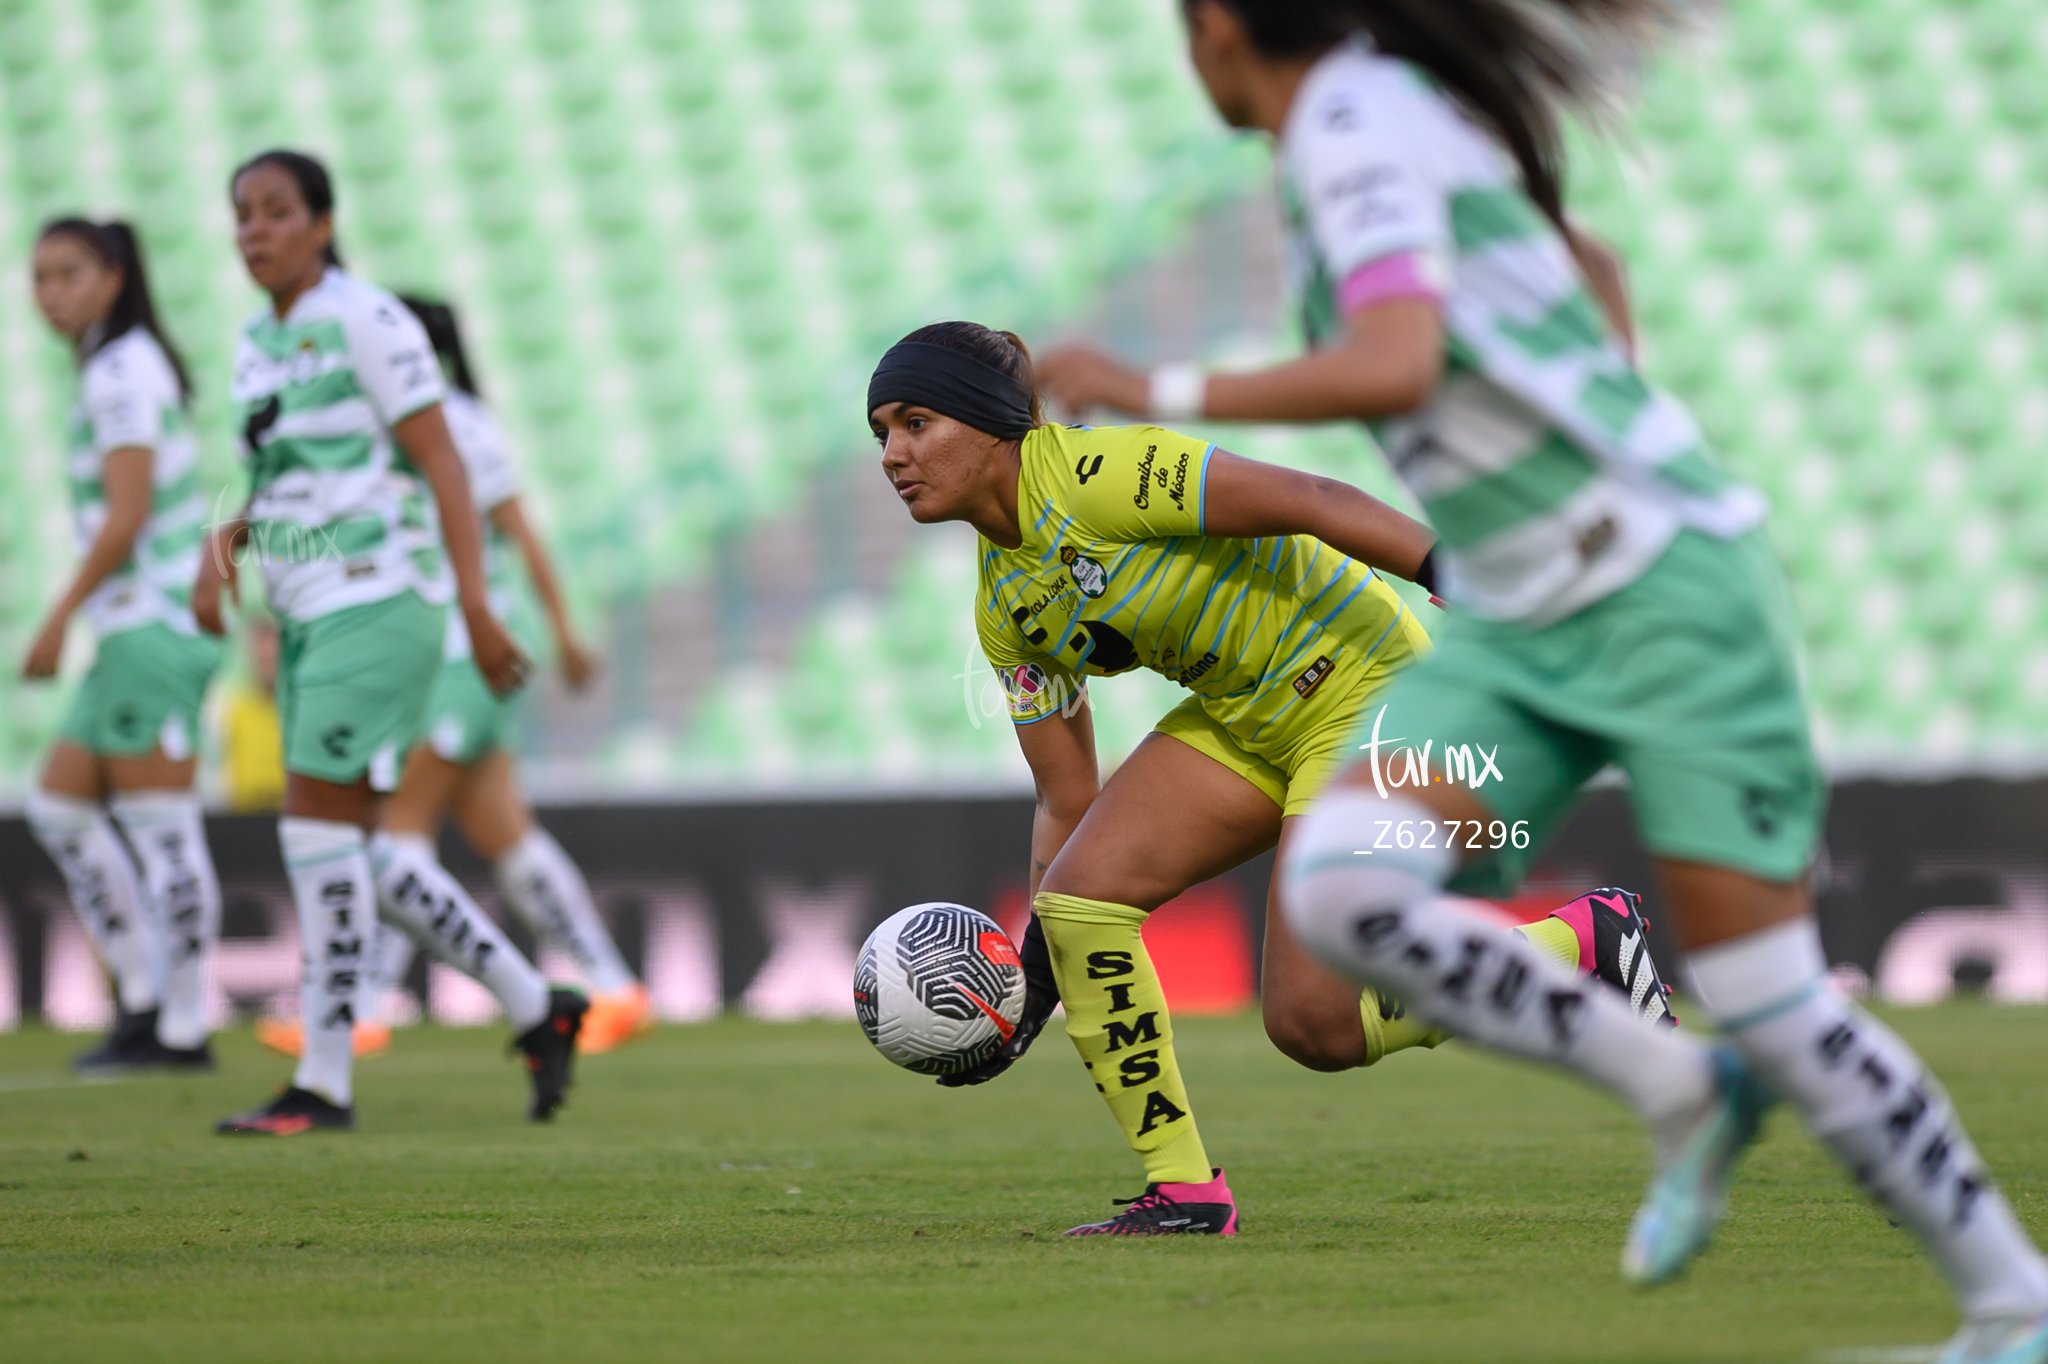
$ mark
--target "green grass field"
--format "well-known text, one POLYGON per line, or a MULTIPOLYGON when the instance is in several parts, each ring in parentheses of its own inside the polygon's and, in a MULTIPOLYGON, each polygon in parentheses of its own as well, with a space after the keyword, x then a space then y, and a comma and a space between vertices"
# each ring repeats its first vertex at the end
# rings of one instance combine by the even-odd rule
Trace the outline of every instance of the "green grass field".
MULTIPOLYGON (((1137 1170, 1063 1040, 1055 1034, 998 1084, 952 1093, 884 1064, 851 1026, 683 1026, 584 1065, 574 1107, 548 1128, 521 1120, 523 1081, 494 1031, 411 1030, 359 1072, 360 1131, 274 1140, 215 1137, 212 1118, 261 1099, 287 1070, 240 1032, 221 1037, 218 1076, 75 1084, 62 1067, 82 1039, 33 1031, 0 1038, 0 1359, 41 1360, 542 1360, 1407 1361, 1903 1360, 1953 1327, 1944 1292, 1911 1243, 1862 1202, 1782 1112, 1741 1181, 1720 1241, 1686 1282, 1649 1294, 1624 1289, 1613 1266, 1647 1163, 1638 1130, 1617 1105, 1561 1079, 1450 1046, 1345 1076, 1292 1068, 1245 1018, 1184 1022, 1180 1049, 1212 1156, 1228 1165, 1244 1216, 1237 1239, 1064 1240, 1058 1232, 1138 1190, 1137 1170)), ((2023 1217, 2048 1234, 2048 1011, 1959 1004, 1894 1019, 1942 1072, 2023 1217)))

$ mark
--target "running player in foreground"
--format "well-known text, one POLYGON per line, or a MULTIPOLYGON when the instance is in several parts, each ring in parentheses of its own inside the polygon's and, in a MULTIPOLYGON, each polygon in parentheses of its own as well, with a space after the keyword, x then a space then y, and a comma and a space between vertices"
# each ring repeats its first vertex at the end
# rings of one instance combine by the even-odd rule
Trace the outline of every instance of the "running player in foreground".
MULTIPOLYGON (((983 537, 975 617, 982 648, 1006 687, 1017 735, 1038 787, 1030 881, 1035 914, 1023 947, 1030 993, 1017 1033, 990 1064, 944 1083, 980 1083, 1021 1056, 1058 1001, 1068 1008, 1067 1029, 1148 1174, 1148 1189, 1120 1215, 1075 1233, 1234 1232, 1236 1208, 1221 1172, 1209 1164, 1174 1057, 1167 1007, 1140 933, 1147 914, 1176 895, 1291 838, 1294 822, 1342 760, 1353 719, 1370 697, 1429 648, 1423 628, 1374 569, 1425 577, 1432 533, 1353 487, 1246 460, 1158 426, 1096 430, 1045 425, 1021 341, 972 323, 950 322, 917 330, 882 358, 869 387, 870 424, 884 448, 882 467, 917 522, 968 521, 983 537), (1173 678, 1194 693, 1102 784, 1083 680, 1141 666, 1173 678)), ((1288 1056, 1321 1071, 1371 1065, 1390 1052, 1443 1040, 1384 995, 1360 989, 1304 956, 1276 911, 1268 915, 1262 1002, 1268 1032, 1288 1056)), ((1646 1016, 1670 1021, 1648 952, 1620 953, 1621 928, 1641 935, 1630 895, 1615 891, 1587 897, 1527 932, 1562 961, 1587 965, 1635 996, 1646 1016)))
POLYGON ((1386 734, 1497 749, 1502 780, 1482 790, 1444 780, 1380 792, 1366 764, 1348 768, 1305 819, 1279 870, 1286 916, 1304 946, 1351 979, 1398 993, 1416 1013, 1473 1041, 1568 1068, 1627 1099, 1652 1128, 1657 1168, 1621 1260, 1626 1278, 1652 1284, 1676 1276, 1709 1240, 1731 1168, 1756 1134, 1768 1091, 1785 1099, 1898 1223, 1920 1238, 1956 1292, 1965 1319, 1944 1364, 2039 1364, 2048 1358, 2048 1266, 2014 1218, 1935 1079, 1906 1044, 1831 984, 1807 889, 1826 791, 1808 737, 1787 584, 1762 533, 1763 499, 1718 468, 1685 408, 1646 385, 1592 297, 1561 209, 1559 119, 1565 106, 1597 96, 1609 74, 1594 63, 1650 35, 1663 9, 1647 0, 1556 0, 1534 7, 1489 0, 1191 0, 1185 6, 1194 65, 1226 121, 1274 136, 1314 355, 1256 374, 1141 378, 1092 357, 1072 357, 1060 379, 1069 399, 1248 421, 1371 418, 1394 466, 1442 535, 1440 589, 1452 606, 1436 653, 1396 682, 1384 707, 1386 734), (1584 780, 1609 761, 1626 770, 1642 838, 1657 857, 1696 989, 1725 1043, 1656 1028, 1512 936, 1451 909, 1444 891, 1511 886, 1584 780), (1468 831, 1498 819, 1534 829, 1531 849, 1472 847, 1468 831))
POLYGON ((479 670, 501 695, 522 685, 527 663, 488 605, 477 514, 442 411, 443 386, 432 350, 417 321, 395 298, 342 272, 333 243, 333 193, 324 167, 299 153, 270 151, 240 166, 230 182, 240 254, 272 304, 247 324, 237 349, 233 392, 252 489, 245 517, 217 532, 202 559, 192 606, 202 627, 223 634, 222 588, 233 589, 243 547, 261 562, 283 638, 278 681, 288 783, 279 838, 299 915, 305 967, 300 996, 305 1046, 292 1085, 267 1107, 220 1122, 220 1131, 288 1135, 315 1127, 353 1127, 352 1025, 365 1011, 369 956, 380 916, 492 991, 511 1022, 533 1078, 532 1118, 548 1119, 564 1099, 585 999, 547 983, 432 857, 376 828, 378 793, 392 789, 442 663, 450 565, 479 670))
POLYGON ((51 222, 38 237, 33 263, 36 300, 51 326, 71 344, 81 371, 71 425, 69 476, 82 563, 34 641, 21 671, 29 680, 55 677, 71 616, 83 611, 98 637, 97 652, 26 806, 27 823, 65 877, 74 905, 116 984, 117 1023, 103 1044, 73 1061, 82 1072, 159 1067, 211 1069, 213 1063, 204 1014, 205 967, 219 927, 220 894, 193 785, 201 705, 224 648, 196 626, 189 600, 207 511, 186 407, 190 394, 181 362, 157 322, 136 239, 126 224, 69 218, 51 222))
MULTIPOLYGON (((451 613, 443 662, 427 707, 424 726, 383 817, 384 834, 432 861, 441 823, 451 808, 470 846, 491 864, 503 897, 536 936, 562 948, 592 988, 591 1005, 578 1036, 578 1049, 586 1055, 606 1051, 651 1031, 655 1021, 646 991, 631 973, 599 917, 582 875, 559 844, 536 822, 519 789, 510 750, 517 699, 492 692, 475 662, 463 618, 451 613)), ((523 562, 549 623, 567 685, 580 691, 595 674, 596 664, 572 630, 551 558, 525 514, 518 475, 501 432, 483 402, 451 306, 404 296, 400 299, 424 327, 449 385, 441 406, 476 504, 484 518, 483 558, 491 610, 499 620, 512 620, 517 603, 515 554, 523 562)), ((409 938, 385 929, 372 966, 370 1017, 381 994, 402 981, 415 955, 409 938)), ((287 1054, 298 1055, 302 1035, 295 1024, 265 1018, 258 1024, 259 1041, 287 1054)), ((358 1055, 388 1044, 388 1030, 368 1021, 358 1022, 358 1055)), ((521 639, 522 649, 531 656, 538 642, 521 639)))

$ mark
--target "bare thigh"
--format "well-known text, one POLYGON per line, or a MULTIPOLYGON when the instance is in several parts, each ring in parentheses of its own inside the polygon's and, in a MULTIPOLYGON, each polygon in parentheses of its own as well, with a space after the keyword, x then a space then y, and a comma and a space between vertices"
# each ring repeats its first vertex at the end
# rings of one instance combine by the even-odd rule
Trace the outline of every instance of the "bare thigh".
POLYGON ((1275 845, 1281 826, 1281 808, 1252 783, 1176 738, 1154 732, 1147 736, 1107 782, 1047 870, 1040 886, 1043 891, 1152 910, 1189 888, 1222 873, 1275 845))
POLYGON ((484 859, 494 862, 513 850, 532 827, 532 817, 517 783, 512 756, 501 749, 493 749, 469 769, 455 800, 454 813, 468 843, 484 859))
POLYGON ((380 824, 389 833, 436 837, 444 815, 454 803, 469 774, 469 769, 440 757, 427 745, 423 743, 414 747, 409 754, 397 789, 385 805, 380 824))
POLYGON ((196 776, 197 758, 170 759, 159 748, 143 755, 129 757, 101 756, 72 743, 60 741, 51 748, 40 782, 44 791, 83 800, 100 801, 110 792, 155 790, 178 791, 190 790, 196 776))
POLYGON ((367 830, 375 825, 378 801, 367 774, 351 784, 339 784, 288 771, 283 811, 284 816, 354 824, 367 830))

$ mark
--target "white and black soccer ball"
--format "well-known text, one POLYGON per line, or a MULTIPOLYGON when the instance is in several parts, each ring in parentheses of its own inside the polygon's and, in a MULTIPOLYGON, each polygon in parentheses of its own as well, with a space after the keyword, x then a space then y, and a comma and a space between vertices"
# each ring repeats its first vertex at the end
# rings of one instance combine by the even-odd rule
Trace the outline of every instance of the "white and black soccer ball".
POLYGON ((970 907, 948 903, 926 903, 905 908, 878 925, 858 955, 854 980, 855 1012, 870 1042, 890 1061, 916 1073, 938 1076, 966 1071, 988 1059, 1011 1036, 1023 1010, 1027 986, 1017 948, 994 920, 970 907))

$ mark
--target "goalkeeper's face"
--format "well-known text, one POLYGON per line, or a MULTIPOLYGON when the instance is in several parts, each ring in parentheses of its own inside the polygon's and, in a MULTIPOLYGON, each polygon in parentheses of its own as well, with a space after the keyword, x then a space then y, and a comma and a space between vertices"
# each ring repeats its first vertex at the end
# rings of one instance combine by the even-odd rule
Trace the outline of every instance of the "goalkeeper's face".
POLYGON ((971 519, 997 495, 996 486, 1010 464, 1002 458, 1005 448, 1015 449, 1017 442, 992 435, 926 407, 905 403, 890 403, 871 412, 871 430, 882 447, 882 469, 914 520, 922 524, 971 519))

